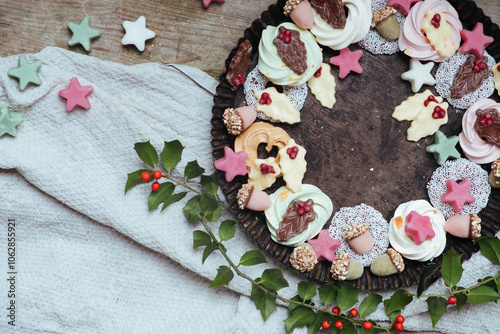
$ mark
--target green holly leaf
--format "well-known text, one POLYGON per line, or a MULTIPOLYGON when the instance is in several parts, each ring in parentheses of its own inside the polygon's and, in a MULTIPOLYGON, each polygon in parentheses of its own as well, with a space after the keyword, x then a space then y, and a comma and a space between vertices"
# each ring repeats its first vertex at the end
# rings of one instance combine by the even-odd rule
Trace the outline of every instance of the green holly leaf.
POLYGON ((137 185, 146 183, 150 182, 154 178, 151 178, 149 182, 144 182, 141 177, 142 172, 147 172, 151 174, 154 171, 145 169, 140 169, 140 170, 127 174, 127 181, 125 187, 125 194, 133 187, 137 185))
MULTIPOLYGON (((375 334, 380 332, 382 330, 373 327, 369 330, 364 329, 362 326, 359 331, 359 334, 375 334)), ((374 326, 378 325, 373 321, 368 321, 374 326)))
MULTIPOLYGON (((301 307, 301 304, 291 303, 289 303, 287 307, 289 311, 289 313, 292 313, 296 308, 301 307)), ((298 294, 296 295, 289 300, 294 301, 299 303, 303 303, 303 301, 301 297, 298 294)))
POLYGON ((386 314, 389 315, 396 311, 400 311, 404 309, 413 299, 413 297, 407 294, 405 290, 400 289, 395 292, 388 300, 388 302, 384 301, 384 305, 386 310, 386 314))
POLYGON ((160 154, 161 161, 163 166, 168 172, 170 174, 171 170, 179 163, 182 157, 182 153, 184 148, 178 140, 176 140, 169 142, 165 142, 163 150, 160 154))
POLYGON ((358 298, 360 290, 360 289, 348 283, 344 283, 340 288, 337 295, 337 304, 341 311, 350 308, 355 304, 358 302, 358 298))
POLYGON ((280 269, 266 269, 263 273, 260 282, 260 284, 269 289, 275 291, 277 291, 285 287, 288 287, 289 285, 285 278, 283 277, 282 270, 280 269))
POLYGON ((444 281, 450 287, 454 287, 460 280, 462 276, 463 270, 461 259, 462 255, 457 253, 452 247, 448 252, 444 253, 441 267, 440 271, 444 281))
MULTIPOLYGON (((463 293, 454 294, 454 295, 457 299, 457 303, 455 304, 457 311, 457 312, 461 312, 460 311, 465 304, 466 304, 467 300, 468 299, 466 294, 462 292, 463 293)), ((462 289, 464 288, 459 288, 462 289)))
POLYGON ((215 278, 211 284, 210 284, 209 288, 216 287, 224 285, 228 286, 229 282, 233 279, 234 275, 233 271, 229 268, 226 266, 221 266, 218 268, 218 272, 215 278))
POLYGON ((208 176, 206 175, 201 175, 200 183, 204 190, 208 193, 215 196, 217 194, 218 188, 218 178, 217 171, 208 176))
POLYGON ((499 276, 496 280, 497 287, 497 291, 500 291, 500 278, 499 276))
MULTIPOLYGON (((343 326, 341 330, 339 330, 339 333, 344 334, 356 334, 358 333, 354 325, 351 321, 347 321, 343 319, 341 319, 343 323, 343 326)), ((334 329, 336 329, 335 327, 334 329)))
POLYGON ((213 242, 210 236, 210 235, 203 231, 198 230, 194 230, 196 231, 193 231, 193 249, 196 249, 201 246, 206 246, 213 242))
POLYGON ((210 255, 216 250, 218 250, 218 248, 217 244, 213 243, 208 244, 204 250, 202 257, 202 264, 204 264, 204 263, 208 257, 210 255))
POLYGON ((320 299, 324 304, 326 306, 334 302, 336 299, 338 292, 339 288, 337 286, 330 284, 326 284, 318 288, 318 290, 320 299))
POLYGON ((311 282, 299 282, 297 286, 299 296, 303 299, 303 301, 309 300, 313 298, 316 294, 316 287, 315 283, 311 282))
POLYGON ((150 195, 148 197, 148 201, 149 211, 151 211, 155 209, 161 204, 173 200, 169 198, 173 195, 172 194, 175 189, 175 185, 173 183, 169 182, 164 182, 166 183, 162 183, 157 191, 152 191, 150 195))
POLYGON ((327 313, 323 312, 317 312, 315 316, 314 321, 309 325, 308 326, 308 334, 315 334, 319 332, 322 327, 321 326, 323 321, 331 321, 332 317, 327 313))
POLYGON ((488 286, 483 285, 468 291, 468 301, 472 304, 482 304, 495 301, 500 298, 500 294, 494 289, 488 286))
POLYGON ((491 287, 493 289, 498 292, 497 283, 493 278, 492 276, 487 276, 483 278, 478 280, 478 283, 482 283, 483 284, 482 285, 491 287), (483 282, 487 281, 488 282, 484 283, 483 282))
POLYGON ((432 325, 434 329, 437 323, 440 319, 447 311, 448 302, 445 298, 441 297, 429 297, 426 301, 428 305, 428 311, 430 315, 432 321, 432 325))
POLYGON ((219 203, 214 197, 210 195, 205 192, 203 192, 200 199, 200 210, 202 214, 202 216, 206 218, 208 221, 213 222, 217 221, 220 217, 221 213, 221 208, 219 203))
POLYGON ((198 160, 194 160, 187 163, 187 164, 184 171, 184 177, 187 179, 192 179, 197 177, 203 174, 205 170, 201 167, 199 165, 197 161, 198 160))
POLYGON ((137 143, 134 145, 134 149, 137 153, 140 159, 149 166, 156 170, 157 169, 158 161, 158 154, 155 149, 151 144, 149 140, 146 142, 137 143))
POLYGON ((233 220, 224 220, 220 225, 218 231, 219 238, 223 241, 227 241, 233 238, 235 234, 237 222, 233 220))
POLYGON ((431 265, 425 266, 420 278, 417 290, 417 296, 421 296, 424 291, 426 287, 426 281, 436 273, 441 267, 441 265, 437 264, 433 265, 431 265))
POLYGON ((383 297, 382 296, 375 293, 370 294, 370 295, 363 299, 358 308, 359 316, 359 318, 364 318, 375 311, 376 310, 378 305, 382 302, 383 297))
POLYGON ((250 266, 263 263, 267 263, 267 260, 260 250, 251 250, 249 251, 248 251, 241 257, 239 265, 248 266, 250 266))
POLYGON ((169 206, 172 204, 177 202, 183 199, 187 194, 187 192, 182 192, 180 193, 172 194, 169 198, 164 201, 163 204, 161 211, 162 212, 169 206))
POLYGON ((260 311, 264 321, 266 321, 269 316, 272 312, 276 311, 277 307, 276 306, 276 297, 270 293, 264 292, 258 285, 253 285, 250 297, 255 302, 256 308, 260 311))
POLYGON ((493 263, 499 266, 500 262, 500 239, 499 239, 495 237, 481 237, 476 241, 479 245, 482 254, 486 257, 493 263))
POLYGON ((314 321, 315 317, 315 312, 311 309, 303 306, 295 309, 293 313, 292 313, 284 320, 286 333, 288 334, 292 332, 296 328, 298 328, 310 325, 314 321))
POLYGON ((203 215, 202 214, 200 206, 201 196, 202 195, 196 195, 189 200, 183 208, 184 213, 186 217, 190 223, 194 223, 198 222, 203 215))

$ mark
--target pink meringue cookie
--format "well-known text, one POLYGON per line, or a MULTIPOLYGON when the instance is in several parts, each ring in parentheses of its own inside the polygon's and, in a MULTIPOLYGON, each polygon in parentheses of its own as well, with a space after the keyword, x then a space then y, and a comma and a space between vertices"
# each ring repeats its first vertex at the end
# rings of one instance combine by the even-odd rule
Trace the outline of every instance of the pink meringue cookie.
POLYGON ((491 163, 500 157, 500 146, 486 141, 479 137, 474 127, 477 118, 476 111, 478 109, 486 110, 485 109, 493 108, 500 112, 500 104, 490 99, 482 99, 474 104, 467 110, 462 119, 462 131, 459 136, 459 141, 465 155, 470 160, 479 164, 491 163))
POLYGON ((430 9, 434 12, 439 13, 444 13, 446 17, 446 21, 450 24, 452 32, 452 42, 456 50, 459 48, 461 39, 460 33, 462 26, 457 12, 446 0, 427 0, 425 1, 416 3, 411 9, 405 21, 399 37, 398 43, 400 50, 409 56, 416 59, 428 61, 441 62, 445 61, 448 57, 441 56, 429 42, 427 38, 422 34, 421 29, 427 10, 430 9))

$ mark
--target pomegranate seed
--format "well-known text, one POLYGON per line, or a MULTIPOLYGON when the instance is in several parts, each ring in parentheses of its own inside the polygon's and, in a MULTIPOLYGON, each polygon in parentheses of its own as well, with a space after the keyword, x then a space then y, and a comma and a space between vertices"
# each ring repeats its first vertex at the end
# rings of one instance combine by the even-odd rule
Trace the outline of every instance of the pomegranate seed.
POLYGON ((434 96, 433 95, 429 95, 427 99, 424 102, 424 106, 427 107, 430 102, 434 102, 438 103, 438 102, 434 96))

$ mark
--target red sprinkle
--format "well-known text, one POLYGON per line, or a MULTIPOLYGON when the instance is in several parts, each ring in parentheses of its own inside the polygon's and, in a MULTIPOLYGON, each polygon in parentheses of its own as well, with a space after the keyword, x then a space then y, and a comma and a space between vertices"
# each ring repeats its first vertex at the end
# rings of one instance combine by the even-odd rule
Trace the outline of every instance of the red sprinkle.
POLYGON ((430 102, 432 102, 439 103, 433 95, 429 95, 427 99, 424 102, 424 106, 427 107, 430 102))
POLYGON ((440 14, 435 14, 431 20, 431 23, 436 29, 440 27, 440 22, 441 18, 440 14))
POLYGON ((270 97, 270 94, 266 92, 264 92, 261 96, 259 103, 262 105, 269 105, 273 102, 272 101, 270 97))
POLYGON ((294 146, 287 149, 287 154, 289 155, 290 159, 294 160, 297 156, 298 152, 298 147, 296 146, 294 146))
POLYGON ((436 106, 434 109, 434 113, 433 111, 432 116, 435 119, 440 119, 445 117, 446 115, 446 111, 442 108, 440 106, 436 106))

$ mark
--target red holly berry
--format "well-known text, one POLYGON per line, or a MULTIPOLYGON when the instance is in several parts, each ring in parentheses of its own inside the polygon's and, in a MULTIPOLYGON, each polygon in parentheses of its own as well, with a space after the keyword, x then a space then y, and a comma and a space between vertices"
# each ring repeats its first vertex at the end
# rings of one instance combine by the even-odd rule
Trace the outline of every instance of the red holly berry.
POLYGON ((427 99, 424 102, 424 106, 427 107, 430 102, 433 102, 438 103, 437 99, 432 95, 429 95, 427 99))
POLYGON ((343 327, 343 324, 341 320, 337 320, 334 324, 335 327, 339 329, 343 327))
POLYGON ((326 319, 325 321, 323 321, 321 326, 322 326, 323 329, 327 329, 330 328, 330 321, 329 323, 326 319))
POLYGON ((451 305, 453 305, 457 303, 457 298, 454 296, 450 296, 448 299, 448 303, 451 305))
POLYGON ((371 322, 367 321, 363 323, 363 327, 365 330, 369 330, 372 329, 373 325, 371 322))
POLYGON ((340 314, 341 311, 339 307, 336 307, 332 308, 332 313, 337 314, 337 315, 340 314))
POLYGON ((159 179, 163 176, 162 175, 161 171, 157 170, 153 172, 153 177, 158 180, 159 179))
POLYGON ((272 100, 269 93, 265 92, 263 94, 262 92, 261 98, 259 100, 259 104, 264 105, 270 105, 272 102, 272 100))
POLYGON ((440 23, 441 17, 439 14, 435 14, 431 20, 431 23, 436 29, 440 27, 440 23))
POLYGON ((296 146, 294 146, 287 149, 287 154, 289 155, 290 159, 294 160, 297 156, 298 152, 298 147, 296 146))
POLYGON ((321 76, 322 72, 322 67, 318 67, 320 68, 315 72, 314 77, 319 78, 321 76))
POLYGON ((445 110, 439 106, 436 106, 432 114, 432 118, 436 119, 440 119, 445 117, 446 115, 446 110, 445 110))
POLYGON ((147 172, 143 172, 141 175, 141 179, 145 182, 148 182, 150 179, 151 175, 147 172))
POLYGON ((402 330, 403 332, 404 326, 402 323, 396 323, 394 327, 396 330, 397 331, 401 332, 402 330))
POLYGON ((396 317, 396 323, 404 323, 405 319, 402 315, 400 315, 396 317))
POLYGON ((158 182, 154 182, 151 187, 152 189, 152 191, 158 191, 160 187, 160 184, 158 182))
POLYGON ((356 317, 358 314, 358 310, 355 308, 354 308, 350 310, 350 314, 352 317, 356 317))

